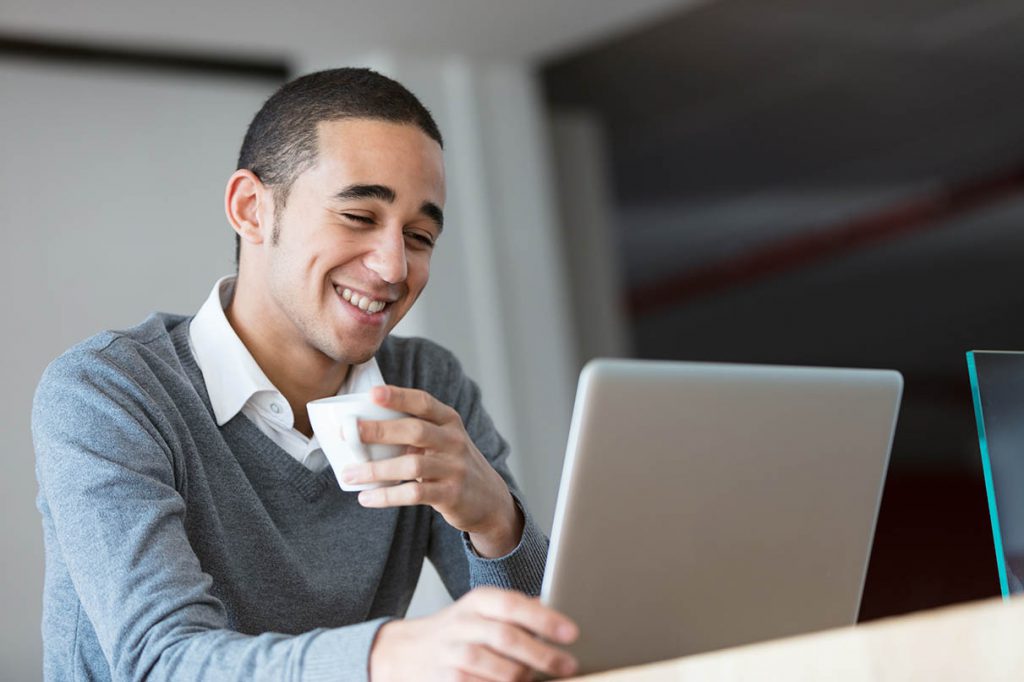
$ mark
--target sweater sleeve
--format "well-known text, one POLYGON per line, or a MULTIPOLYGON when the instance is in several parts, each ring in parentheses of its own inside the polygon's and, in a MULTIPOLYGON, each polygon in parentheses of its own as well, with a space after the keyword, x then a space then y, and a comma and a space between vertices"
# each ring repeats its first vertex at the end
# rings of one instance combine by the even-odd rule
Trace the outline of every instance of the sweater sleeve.
POLYGON ((185 532, 186 503, 176 486, 176 457, 144 391, 108 357, 97 351, 81 351, 58 358, 45 372, 34 399, 32 421, 41 509, 47 531, 47 555, 59 555, 69 575, 74 593, 93 628, 114 680, 289 680, 366 679, 369 650, 383 619, 335 629, 319 629, 296 635, 267 633, 251 636, 231 630, 223 604, 211 594, 212 580, 200 564, 185 532))
POLYGON ((439 514, 434 514, 429 556, 444 581, 451 596, 456 599, 470 589, 486 585, 519 591, 533 596, 540 595, 549 541, 526 508, 522 494, 508 466, 509 445, 497 431, 490 417, 482 406, 480 390, 476 383, 465 375, 456 359, 451 355, 446 389, 453 398, 451 404, 459 412, 468 433, 476 446, 505 481, 517 505, 524 514, 524 529, 519 544, 506 556, 495 558, 482 558, 473 549, 468 535, 449 526, 439 514))

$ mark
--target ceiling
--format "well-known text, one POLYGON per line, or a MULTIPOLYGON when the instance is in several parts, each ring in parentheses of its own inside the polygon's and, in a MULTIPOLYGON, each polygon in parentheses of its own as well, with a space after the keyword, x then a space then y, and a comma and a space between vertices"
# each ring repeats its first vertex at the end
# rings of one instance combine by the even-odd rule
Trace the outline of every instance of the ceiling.
POLYGON ((70 2, 63 0, 4 0, 0 13, 0 28, 2 32, 162 48, 182 47, 260 55, 275 53, 286 58, 296 55, 313 60, 340 59, 374 50, 399 50, 412 53, 461 54, 498 59, 547 59, 601 38, 643 24, 664 14, 696 3, 692 0, 521 0, 510 2, 471 0, 300 0, 296 2, 236 0, 184 0, 162 3, 109 0, 70 2))
POLYGON ((607 127, 616 173, 616 192, 623 205, 701 201, 751 192, 863 191, 947 181, 992 172, 1024 158, 1024 4, 1018 0, 721 0, 664 18, 657 23, 548 64, 546 79, 549 98, 558 105, 586 107, 600 114, 607 127))

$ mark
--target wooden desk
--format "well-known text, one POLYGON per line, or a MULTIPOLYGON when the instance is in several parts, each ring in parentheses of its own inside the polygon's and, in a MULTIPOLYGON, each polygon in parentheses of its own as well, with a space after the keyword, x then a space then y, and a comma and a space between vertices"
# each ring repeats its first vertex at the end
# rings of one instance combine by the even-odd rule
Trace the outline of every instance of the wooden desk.
POLYGON ((662 682, 762 680, 810 681, 923 680, 1024 680, 1024 599, 1023 595, 1006 602, 996 599, 951 607, 845 628, 731 649, 577 678, 591 682, 662 682))

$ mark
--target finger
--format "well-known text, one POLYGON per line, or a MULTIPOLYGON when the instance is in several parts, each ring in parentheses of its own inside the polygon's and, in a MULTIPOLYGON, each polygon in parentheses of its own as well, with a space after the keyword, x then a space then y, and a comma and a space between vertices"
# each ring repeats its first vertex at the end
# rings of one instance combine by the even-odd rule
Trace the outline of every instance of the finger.
POLYGON ((342 473, 343 480, 347 483, 356 484, 389 481, 409 481, 426 479, 433 480, 444 478, 449 467, 444 459, 436 457, 428 457, 421 454, 406 454, 392 458, 353 465, 345 468, 342 473))
POLYGON ((383 420, 359 420, 358 424, 359 436, 363 443, 371 443, 409 445, 414 447, 439 449, 445 443, 445 433, 441 427, 423 419, 411 417, 410 418, 383 420))
POLYGON ((535 670, 554 676, 565 676, 573 674, 577 668, 577 663, 571 655, 530 635, 527 631, 517 626, 504 622, 489 620, 485 618, 474 623, 474 630, 471 636, 476 635, 478 642, 485 644, 494 652, 535 670))
POLYGON ((435 424, 444 424, 458 417, 458 413, 447 405, 441 402, 425 391, 416 389, 393 386, 378 386, 371 390, 371 396, 376 404, 424 419, 435 424))
POLYGON ((443 500, 446 484, 427 482, 410 481, 399 485, 378 488, 363 491, 359 493, 358 500, 362 506, 370 508, 381 508, 420 505, 434 505, 443 500))
POLYGON ((573 643, 578 635, 578 628, 574 622, 566 616, 540 603, 538 599, 529 597, 514 591, 488 587, 474 589, 465 599, 467 607, 479 614, 492 620, 512 623, 554 642, 565 644, 573 643))
POLYGON ((462 642, 452 648, 447 663, 458 670, 469 675, 485 680, 496 682, 506 682, 524 679, 529 671, 524 664, 509 659, 496 653, 484 645, 477 643, 462 642))

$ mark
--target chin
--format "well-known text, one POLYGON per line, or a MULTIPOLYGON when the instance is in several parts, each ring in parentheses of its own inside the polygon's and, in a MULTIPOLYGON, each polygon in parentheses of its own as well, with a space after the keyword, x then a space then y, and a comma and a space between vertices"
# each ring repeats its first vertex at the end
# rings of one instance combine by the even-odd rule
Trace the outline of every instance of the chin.
POLYGON ((379 345, 378 348, 373 349, 373 351, 359 355, 349 355, 342 361, 352 365, 359 365, 369 361, 369 360, 375 356, 376 352, 379 348, 379 345))
POLYGON ((342 364, 357 365, 365 363, 374 357, 382 342, 371 347, 365 346, 358 348, 347 347, 343 344, 338 343, 334 344, 324 344, 324 346, 318 347, 318 350, 336 363, 342 364))

